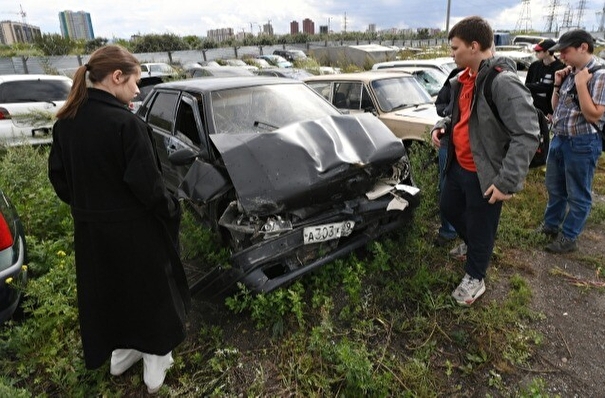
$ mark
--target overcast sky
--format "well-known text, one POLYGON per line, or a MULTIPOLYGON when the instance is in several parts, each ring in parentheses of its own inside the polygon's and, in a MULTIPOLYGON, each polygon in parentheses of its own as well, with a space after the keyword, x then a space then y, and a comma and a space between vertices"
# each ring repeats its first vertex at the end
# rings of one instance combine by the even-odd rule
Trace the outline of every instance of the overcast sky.
MULTIPOLYGON (((276 34, 289 34, 289 23, 294 20, 298 21, 302 31, 302 19, 309 18, 314 21, 317 33, 320 25, 330 25, 330 29, 336 32, 344 31, 346 22, 346 31, 366 31, 369 24, 374 23, 378 30, 392 28, 413 28, 424 27, 446 29, 447 0, 236 0, 103 0, 2 0, 0 19, 22 21, 21 6, 26 15, 26 22, 40 27, 43 33, 60 33, 58 13, 65 10, 90 12, 95 36, 107 38, 129 38, 132 34, 171 33, 182 36, 187 35, 206 36, 209 29, 232 28, 238 32, 244 31, 258 33, 259 26, 270 21, 276 34)), ((530 10, 524 7, 522 0, 451 0, 450 27, 463 16, 480 15, 489 21, 494 29, 514 29, 519 19, 538 32, 545 28, 551 0, 530 0, 530 10)), ((582 20, 583 26, 589 30, 596 30, 600 23, 604 0, 587 0, 582 20)), ((580 0, 561 1, 557 11, 559 24, 570 4, 574 16, 580 0)))

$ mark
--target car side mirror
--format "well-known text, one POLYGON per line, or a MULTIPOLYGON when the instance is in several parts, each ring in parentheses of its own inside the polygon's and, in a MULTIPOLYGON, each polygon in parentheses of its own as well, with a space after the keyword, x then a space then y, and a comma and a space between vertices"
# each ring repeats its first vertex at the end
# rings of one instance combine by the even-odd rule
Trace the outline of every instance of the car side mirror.
POLYGON ((190 148, 183 148, 171 153, 168 157, 169 161, 174 165, 179 166, 184 166, 189 165, 194 162, 196 158, 200 156, 200 153, 195 151, 190 148))

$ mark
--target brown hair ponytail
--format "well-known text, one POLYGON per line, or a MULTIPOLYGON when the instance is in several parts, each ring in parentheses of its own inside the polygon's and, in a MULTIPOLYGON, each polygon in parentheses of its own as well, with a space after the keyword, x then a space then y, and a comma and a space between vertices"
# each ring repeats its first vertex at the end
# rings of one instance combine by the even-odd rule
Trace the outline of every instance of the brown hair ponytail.
POLYGON ((93 83, 101 82, 106 76, 120 69, 125 77, 137 73, 140 69, 139 62, 134 56, 121 46, 115 45, 109 45, 97 49, 91 56, 88 63, 79 67, 74 75, 72 87, 65 104, 57 113, 57 119, 74 118, 80 106, 84 103, 87 98, 87 89, 86 74, 88 71, 88 80, 93 83))

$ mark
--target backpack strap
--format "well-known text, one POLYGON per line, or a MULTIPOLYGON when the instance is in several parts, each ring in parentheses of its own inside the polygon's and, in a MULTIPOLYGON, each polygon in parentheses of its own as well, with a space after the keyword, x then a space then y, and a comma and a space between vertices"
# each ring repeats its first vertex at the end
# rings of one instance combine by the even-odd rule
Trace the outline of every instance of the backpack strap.
POLYGON ((497 108, 493 100, 492 95, 492 85, 495 78, 498 74, 505 70, 502 66, 498 65, 494 66, 490 68, 484 82, 483 90, 484 96, 492 112, 499 122, 503 125, 503 122, 500 116, 497 108))
MULTIPOLYGON (((569 92, 570 95, 573 101, 580 110, 581 111, 577 90, 574 80, 572 87, 569 92)), ((591 124, 597 131, 601 136, 605 138, 605 126, 604 124, 603 129, 599 129, 598 124, 592 123, 591 124)), ((605 69, 605 65, 598 64, 588 70, 592 74, 601 69, 605 69)), ((564 78, 566 79, 572 75, 568 75, 564 78)))

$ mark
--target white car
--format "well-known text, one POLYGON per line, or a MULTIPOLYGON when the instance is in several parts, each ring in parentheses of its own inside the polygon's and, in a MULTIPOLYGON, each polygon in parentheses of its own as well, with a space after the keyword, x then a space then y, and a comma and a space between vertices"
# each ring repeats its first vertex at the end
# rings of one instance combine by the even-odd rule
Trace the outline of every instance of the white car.
POLYGON ((51 132, 55 114, 64 105, 71 88, 72 80, 65 76, 24 74, 20 75, 0 75, 0 145, 12 146, 24 144, 45 144, 53 141, 51 132))
POLYGON ((249 65, 247 64, 243 61, 239 59, 227 59, 225 61, 228 66, 245 68, 246 69, 252 72, 255 72, 259 70, 259 67, 253 65, 249 65))
POLYGON ((142 76, 171 76, 175 77, 178 76, 178 72, 170 65, 166 63, 144 63, 140 64, 142 76))
POLYGON ((456 64, 451 57, 439 57, 441 58, 425 59, 400 60, 375 63, 372 67, 372 70, 400 67, 412 67, 433 68, 441 70, 447 75, 458 66, 456 64))

